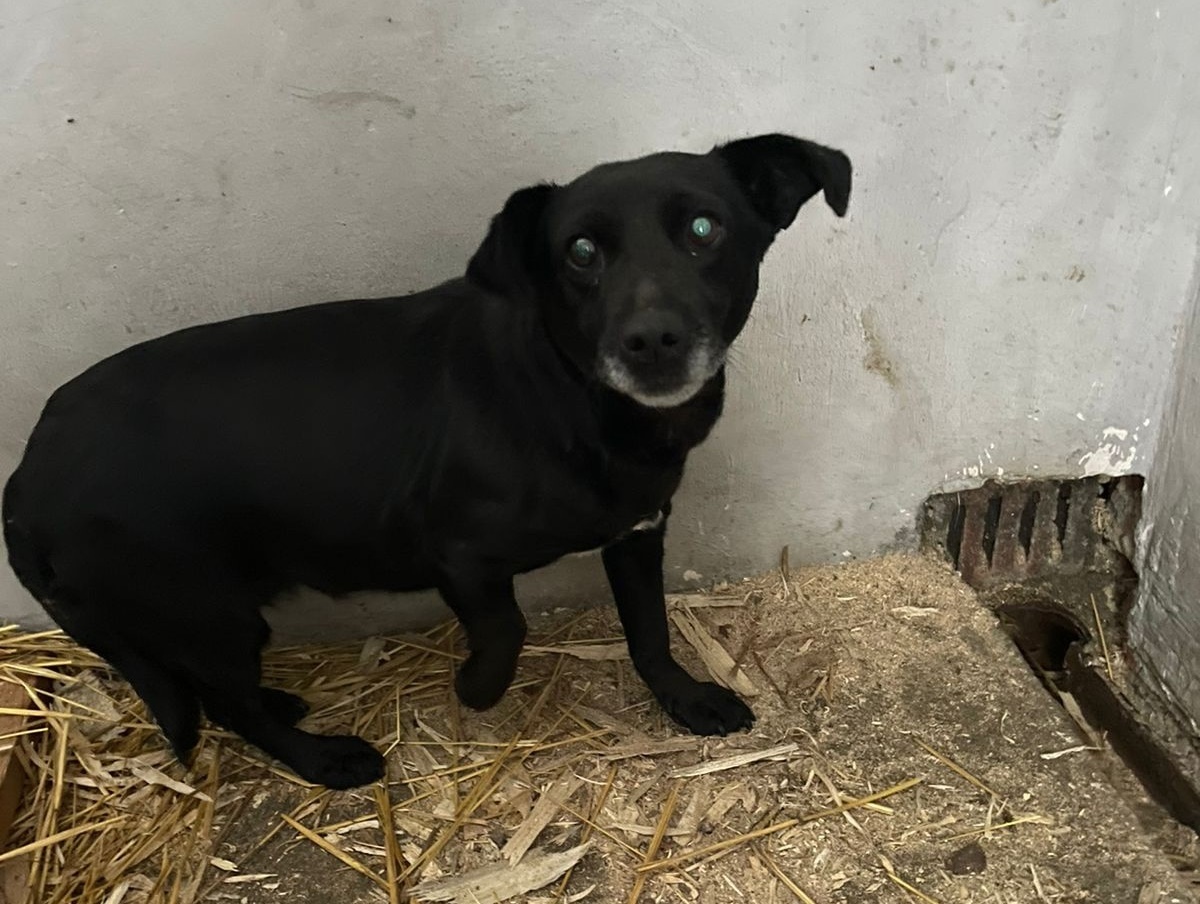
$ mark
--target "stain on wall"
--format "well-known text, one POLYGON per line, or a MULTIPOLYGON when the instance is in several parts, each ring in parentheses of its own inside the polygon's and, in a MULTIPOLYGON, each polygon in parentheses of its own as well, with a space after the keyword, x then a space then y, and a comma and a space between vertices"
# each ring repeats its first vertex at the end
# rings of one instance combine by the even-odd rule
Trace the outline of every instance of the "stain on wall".
POLYGON ((416 116, 417 111, 415 106, 391 95, 379 91, 363 90, 313 92, 305 89, 300 89, 293 92, 293 96, 325 109, 346 109, 368 104, 380 104, 392 109, 408 120, 416 116))
POLYGON ((883 337, 881 336, 874 312, 868 308, 859 315, 867 351, 863 359, 863 367, 869 372, 876 374, 894 389, 899 388, 899 378, 892 360, 885 348, 883 337))

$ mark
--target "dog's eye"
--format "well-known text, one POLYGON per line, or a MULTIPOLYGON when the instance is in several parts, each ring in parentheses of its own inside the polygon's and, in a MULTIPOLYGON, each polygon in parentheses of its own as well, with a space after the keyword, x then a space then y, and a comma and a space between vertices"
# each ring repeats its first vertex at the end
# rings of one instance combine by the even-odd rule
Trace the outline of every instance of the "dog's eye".
POLYGON ((698 247, 708 247, 714 244, 720 237, 722 231, 720 223, 714 217, 707 215, 700 215, 693 218, 688 227, 688 239, 691 244, 698 247))
POLYGON ((569 262, 579 268, 589 268, 596 260, 598 255, 597 248, 594 242, 585 236, 579 236, 570 243, 567 254, 569 262))

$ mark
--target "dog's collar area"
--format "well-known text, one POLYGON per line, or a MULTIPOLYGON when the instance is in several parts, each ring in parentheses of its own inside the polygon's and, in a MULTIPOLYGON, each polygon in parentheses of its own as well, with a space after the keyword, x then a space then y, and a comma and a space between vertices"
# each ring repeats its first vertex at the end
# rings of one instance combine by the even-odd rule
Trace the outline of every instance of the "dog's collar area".
POLYGON ((665 513, 661 510, 651 517, 640 521, 632 527, 631 532, 638 532, 652 530, 656 529, 661 526, 665 519, 665 513))
MULTIPOLYGON (((654 516, 639 521, 630 529, 613 540, 607 546, 635 533, 650 531, 657 529, 664 523, 666 515, 665 510, 660 510, 654 516)), ((570 553, 571 557, 588 557, 602 551, 605 547, 596 548, 570 553)))

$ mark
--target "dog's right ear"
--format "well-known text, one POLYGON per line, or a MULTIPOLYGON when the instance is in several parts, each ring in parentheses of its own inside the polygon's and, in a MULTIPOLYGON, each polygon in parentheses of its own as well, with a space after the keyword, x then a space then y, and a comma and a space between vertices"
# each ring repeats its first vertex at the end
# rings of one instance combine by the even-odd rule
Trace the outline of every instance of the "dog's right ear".
POLYGON ((469 280, 492 292, 509 295, 526 294, 533 290, 546 269, 545 242, 543 218, 551 197, 559 189, 551 184, 539 184, 519 190, 510 196, 499 214, 493 217, 487 236, 470 261, 466 275, 469 280))
POLYGON ((777 231, 785 229, 793 222, 801 206, 819 192, 823 192, 826 201, 839 218, 846 215, 850 195, 852 172, 850 160, 843 152, 789 135, 768 134, 734 141, 717 147, 713 152, 723 160, 764 219, 777 231))

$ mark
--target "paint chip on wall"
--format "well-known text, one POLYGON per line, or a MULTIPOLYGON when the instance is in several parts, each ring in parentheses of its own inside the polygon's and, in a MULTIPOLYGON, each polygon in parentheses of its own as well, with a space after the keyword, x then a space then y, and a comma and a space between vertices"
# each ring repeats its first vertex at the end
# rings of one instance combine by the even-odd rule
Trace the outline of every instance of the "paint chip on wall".
POLYGON ((1125 475, 1131 472, 1137 451, 1138 432, 1116 427, 1108 427, 1103 430, 1101 440, 1097 448, 1084 454, 1077 462, 1082 466, 1084 476, 1110 475, 1115 476, 1125 475))

